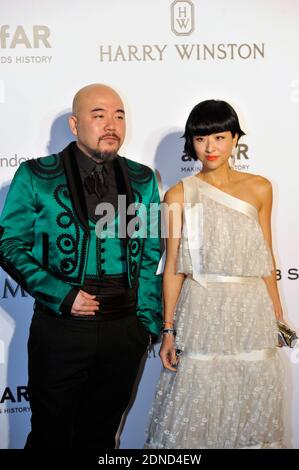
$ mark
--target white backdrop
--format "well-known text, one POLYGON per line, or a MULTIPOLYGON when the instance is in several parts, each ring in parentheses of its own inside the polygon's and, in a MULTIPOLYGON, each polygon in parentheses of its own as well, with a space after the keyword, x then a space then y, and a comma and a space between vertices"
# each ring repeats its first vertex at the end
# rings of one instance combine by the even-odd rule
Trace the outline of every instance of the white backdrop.
MULTIPOLYGON (((88 83, 103 82, 117 89, 124 99, 128 117, 128 134, 121 153, 157 169, 161 177, 161 192, 197 168, 196 162, 182 161, 182 134, 185 121, 192 107, 199 101, 210 98, 217 98, 229 101, 237 111, 247 135, 242 140, 236 168, 266 176, 272 181, 274 189, 273 236, 278 268, 281 272, 280 289, 286 316, 290 324, 299 330, 296 296, 298 289, 299 270, 297 243, 299 231, 297 209, 299 194, 298 178, 299 92, 299 2, 295 0, 204 0, 182 1, 160 0, 42 0, 0 0, 0 127, 1 131, 0 154, 1 210, 9 184, 21 160, 60 151, 72 138, 67 126, 67 118, 74 93, 88 83)), ((29 428, 30 413, 25 391, 27 380, 27 359, 26 344, 31 316, 32 300, 1 270, 0 284, 0 448, 22 448, 29 428)), ((127 418, 121 440, 121 448, 142 448, 144 440, 144 427, 160 369, 159 358, 147 360, 134 404, 127 418)), ((299 349, 294 352, 281 351, 286 371, 286 426, 288 446, 299 448, 299 349)), ((98 406, 87 401, 82 404, 82 414, 86 406, 98 406)))

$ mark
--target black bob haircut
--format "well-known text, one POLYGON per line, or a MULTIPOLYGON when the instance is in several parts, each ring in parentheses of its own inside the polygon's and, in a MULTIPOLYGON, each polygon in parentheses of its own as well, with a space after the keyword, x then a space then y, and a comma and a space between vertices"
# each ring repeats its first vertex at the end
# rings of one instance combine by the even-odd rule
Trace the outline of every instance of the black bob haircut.
POLYGON ((245 135, 240 126, 238 117, 231 105, 224 101, 218 100, 205 100, 196 105, 192 110, 187 120, 183 137, 185 138, 184 153, 192 158, 197 159, 193 144, 193 136, 203 136, 226 131, 230 131, 233 137, 238 133, 238 139, 243 135, 245 135))

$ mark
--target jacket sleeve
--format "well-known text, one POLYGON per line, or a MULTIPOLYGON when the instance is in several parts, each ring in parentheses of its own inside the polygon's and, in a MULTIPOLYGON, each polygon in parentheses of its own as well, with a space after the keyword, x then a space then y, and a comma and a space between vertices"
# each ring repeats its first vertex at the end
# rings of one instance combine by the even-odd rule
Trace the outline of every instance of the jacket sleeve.
POLYGON ((40 262, 32 255, 32 251, 35 241, 35 233, 34 229, 37 215, 37 209, 36 196, 33 189, 31 173, 28 162, 24 162, 20 166, 15 175, 11 184, 0 220, 0 264, 3 269, 32 296, 58 314, 61 314, 60 307, 64 299, 72 289, 72 286, 59 279, 44 268, 40 262))
POLYGON ((162 274, 156 274, 161 256, 161 229, 160 198, 155 175, 153 174, 152 182, 153 186, 151 201, 151 208, 147 212, 147 233, 144 242, 138 281, 138 289, 137 314, 141 321, 152 334, 156 336, 160 335, 162 323, 162 274))

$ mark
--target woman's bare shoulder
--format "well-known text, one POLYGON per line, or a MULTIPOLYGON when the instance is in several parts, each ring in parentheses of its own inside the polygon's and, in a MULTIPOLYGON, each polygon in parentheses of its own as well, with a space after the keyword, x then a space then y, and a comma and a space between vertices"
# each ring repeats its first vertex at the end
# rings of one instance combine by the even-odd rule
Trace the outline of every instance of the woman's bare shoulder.
POLYGON ((236 179, 243 184, 262 190, 267 190, 271 189, 272 185, 271 183, 266 177, 256 174, 241 172, 237 171, 239 172, 236 172, 236 179))
POLYGON ((168 189, 169 190, 165 193, 164 200, 165 202, 170 203, 176 202, 183 203, 184 201, 184 191, 182 182, 180 181, 175 185, 168 189))

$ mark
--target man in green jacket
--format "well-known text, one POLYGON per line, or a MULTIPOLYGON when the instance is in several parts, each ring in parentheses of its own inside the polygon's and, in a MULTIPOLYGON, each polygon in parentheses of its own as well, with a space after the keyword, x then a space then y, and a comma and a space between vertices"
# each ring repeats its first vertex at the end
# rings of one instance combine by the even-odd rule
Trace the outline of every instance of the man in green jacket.
POLYGON ((112 88, 101 84, 91 84, 79 90, 74 98, 72 115, 69 120, 70 128, 76 139, 60 153, 22 163, 14 176, 0 220, 0 264, 35 300, 28 345, 29 365, 29 395, 32 412, 32 428, 26 443, 27 448, 84 448, 111 449, 115 447, 115 436, 122 416, 128 404, 141 359, 151 341, 158 336, 161 326, 161 276, 156 274, 160 257, 160 236, 159 197, 155 174, 147 167, 117 154, 125 137, 125 111, 121 98, 112 88))

